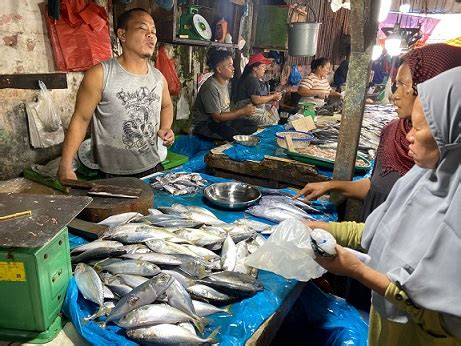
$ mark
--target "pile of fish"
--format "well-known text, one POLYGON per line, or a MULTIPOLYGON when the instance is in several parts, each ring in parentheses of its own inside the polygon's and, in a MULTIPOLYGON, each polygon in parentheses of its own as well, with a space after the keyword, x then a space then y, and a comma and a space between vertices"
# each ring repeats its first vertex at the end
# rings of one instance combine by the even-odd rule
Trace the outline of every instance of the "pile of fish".
POLYGON ((217 329, 204 339, 195 332, 202 333, 207 322, 206 316, 215 313, 229 313, 229 308, 225 306, 254 295, 264 287, 256 280, 257 270, 244 264, 246 257, 257 250, 266 240, 258 233, 269 230, 271 226, 245 218, 229 223, 222 222, 210 211, 201 207, 173 204, 172 206, 150 210, 150 214, 138 221, 114 226, 99 239, 72 249, 72 262, 75 266, 74 274, 77 286, 84 298, 97 304, 99 308, 94 314, 84 319, 91 320, 107 316, 101 324, 103 329, 107 323, 114 323, 123 328, 129 338, 141 343, 182 344, 214 343, 217 329))
MULTIPOLYGON (((379 144, 380 135, 382 130, 387 123, 396 117, 396 114, 393 107, 389 105, 366 105, 363 118, 358 149, 362 154, 367 155, 369 159, 374 159, 377 148, 379 144)), ((324 148, 336 149, 339 135, 340 124, 333 124, 326 127, 313 130, 312 132, 316 138, 311 141, 311 145, 317 145, 324 148)))
MULTIPOLYGON (((285 194, 278 192, 271 193, 271 189, 264 189, 262 191, 263 195, 258 204, 247 209, 246 212, 254 216, 265 219, 277 223, 287 219, 310 220, 316 220, 309 214, 322 214, 322 211, 298 199, 293 200, 290 194, 285 194)), ((271 234, 271 229, 262 231, 263 234, 271 234)))
POLYGON ((203 179, 199 173, 177 172, 169 173, 164 175, 160 175, 155 177, 155 182, 151 183, 151 187, 158 190, 163 190, 167 191, 171 194, 176 195, 182 195, 196 193, 198 190, 206 185, 206 180, 203 179))

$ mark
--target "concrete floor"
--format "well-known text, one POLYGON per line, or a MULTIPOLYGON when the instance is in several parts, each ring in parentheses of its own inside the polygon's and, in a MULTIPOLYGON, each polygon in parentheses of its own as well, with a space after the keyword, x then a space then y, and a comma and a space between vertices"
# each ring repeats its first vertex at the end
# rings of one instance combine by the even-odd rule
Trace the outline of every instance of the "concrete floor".
MULTIPOLYGON (((57 336, 56 338, 48 343, 43 345, 58 346, 68 346, 73 345, 86 346, 90 346, 78 333, 71 322, 67 322, 63 329, 57 336)), ((29 345, 38 345, 36 344, 15 342, 0 341, 0 346, 6 346, 29 345)))

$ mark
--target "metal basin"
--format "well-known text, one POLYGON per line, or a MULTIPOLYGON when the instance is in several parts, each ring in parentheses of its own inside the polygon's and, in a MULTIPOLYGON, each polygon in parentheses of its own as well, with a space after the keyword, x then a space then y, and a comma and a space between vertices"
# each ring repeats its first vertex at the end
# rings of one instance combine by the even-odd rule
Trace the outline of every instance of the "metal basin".
POLYGON ((233 136, 234 141, 240 144, 247 146, 256 146, 259 142, 260 141, 258 137, 249 135, 237 135, 233 136))
POLYGON ((248 184, 237 182, 225 182, 221 183, 217 183, 210 185, 204 189, 204 196, 212 203, 218 206, 231 209, 236 209, 245 208, 257 202, 261 197, 261 192, 255 187, 248 184))

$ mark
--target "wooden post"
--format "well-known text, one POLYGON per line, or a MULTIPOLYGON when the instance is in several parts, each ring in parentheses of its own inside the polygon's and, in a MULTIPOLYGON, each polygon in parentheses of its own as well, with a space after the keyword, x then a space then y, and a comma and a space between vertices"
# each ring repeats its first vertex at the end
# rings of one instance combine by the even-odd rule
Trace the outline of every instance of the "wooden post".
MULTIPOLYGON (((333 174, 334 179, 341 180, 351 180, 354 173, 354 167, 357 151, 365 103, 365 97, 368 85, 371 61, 371 54, 372 48, 375 43, 377 32, 377 23, 380 1, 366 0, 351 0, 351 16, 350 20, 351 30, 351 53, 346 88, 346 94, 342 116, 336 157, 333 174)), ((340 203, 343 199, 333 193, 331 200, 336 204, 340 203)))

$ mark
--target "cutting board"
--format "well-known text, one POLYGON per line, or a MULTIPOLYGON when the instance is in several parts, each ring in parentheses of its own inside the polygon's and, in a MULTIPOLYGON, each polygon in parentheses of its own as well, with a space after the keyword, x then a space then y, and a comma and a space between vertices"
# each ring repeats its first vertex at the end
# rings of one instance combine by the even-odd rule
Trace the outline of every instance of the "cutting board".
MULTIPOLYGON (((127 212, 137 212, 147 216, 148 212, 148 208, 152 208, 153 204, 154 195, 150 185, 137 178, 129 177, 119 177, 115 178, 92 180, 92 182, 101 185, 113 185, 141 189, 142 191, 138 198, 132 199, 113 197, 92 196, 93 200, 91 204, 84 209, 78 216, 81 219, 91 222, 99 222, 110 216, 127 212)), ((80 196, 86 196, 88 190, 72 188, 69 193, 69 195, 80 196)))

